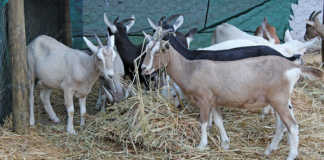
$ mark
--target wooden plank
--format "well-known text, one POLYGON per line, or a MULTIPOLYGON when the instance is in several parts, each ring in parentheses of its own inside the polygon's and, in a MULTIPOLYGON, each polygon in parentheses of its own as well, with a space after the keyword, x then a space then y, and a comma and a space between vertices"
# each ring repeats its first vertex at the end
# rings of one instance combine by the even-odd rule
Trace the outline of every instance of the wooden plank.
POLYGON ((63 9, 64 7, 64 33, 63 38, 64 36, 64 43, 68 46, 72 47, 72 33, 71 28, 70 11, 70 0, 62 0, 64 1, 63 5, 64 5, 63 9))
MULTIPOLYGON (((322 45, 321 49, 322 63, 322 67, 324 67, 323 62, 324 64, 324 39, 322 39, 322 45)), ((322 4, 323 2, 323 11, 322 12, 323 16, 322 21, 323 19, 323 25, 324 23, 324 0, 323 0, 322 4)))
POLYGON ((26 45, 25 28, 24 5, 24 0, 9 0, 8 5, 8 30, 9 34, 8 35, 9 52, 11 56, 12 82, 12 99, 13 121, 14 129, 18 134, 22 134, 26 133, 27 129, 28 107, 28 85, 27 72, 26 45))

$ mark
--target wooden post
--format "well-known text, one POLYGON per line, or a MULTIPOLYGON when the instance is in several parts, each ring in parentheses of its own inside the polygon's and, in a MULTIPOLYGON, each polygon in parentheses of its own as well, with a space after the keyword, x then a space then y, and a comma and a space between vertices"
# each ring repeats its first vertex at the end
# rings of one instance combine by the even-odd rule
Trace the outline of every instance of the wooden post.
MULTIPOLYGON (((320 45, 322 45, 321 49, 322 63, 322 67, 324 67, 323 63, 324 65, 324 39, 322 39, 322 44, 320 45)), ((322 13, 323 15, 322 19, 323 21, 323 25, 324 23, 324 13, 322 13)), ((323 11, 321 12, 324 12, 324 0, 323 0, 322 4, 323 2, 323 11)))
POLYGON ((64 36, 64 43, 68 46, 72 47, 72 37, 71 28, 70 11, 70 0, 63 0, 64 2, 65 3, 61 3, 65 6, 63 7, 64 9, 64 30, 63 34, 64 32, 63 38, 64 36))
POLYGON ((12 99, 13 121, 14 129, 18 134, 22 134, 26 133, 27 129, 28 105, 28 85, 27 72, 26 45, 25 28, 24 5, 24 0, 8 0, 8 27, 9 35, 8 33, 9 45, 9 53, 11 56, 12 80, 12 99))

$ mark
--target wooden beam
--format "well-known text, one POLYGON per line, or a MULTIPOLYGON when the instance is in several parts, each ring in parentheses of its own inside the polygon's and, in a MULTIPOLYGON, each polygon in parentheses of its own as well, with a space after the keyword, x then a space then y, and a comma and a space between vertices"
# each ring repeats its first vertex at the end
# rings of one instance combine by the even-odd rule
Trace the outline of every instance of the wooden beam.
POLYGON ((64 43, 68 46, 72 47, 72 33, 71 28, 70 11, 70 0, 62 0, 64 1, 63 5, 64 5, 63 9, 64 7, 64 31, 63 35, 64 39, 64 43))
MULTIPOLYGON (((322 67, 324 67, 323 63, 324 65, 324 39, 322 39, 322 45, 321 49, 322 63, 322 67)), ((323 23, 324 25, 324 12, 323 14, 324 10, 324 0, 322 1, 323 5, 323 9, 322 13, 323 17, 322 16, 323 23)))
POLYGON ((24 5, 24 0, 8 0, 8 32, 9 32, 8 36, 9 52, 11 56, 11 64, 12 72, 11 70, 12 84, 12 99, 13 121, 14 129, 17 133, 21 134, 25 134, 27 130, 28 106, 28 85, 27 72, 26 45, 25 28, 24 5))

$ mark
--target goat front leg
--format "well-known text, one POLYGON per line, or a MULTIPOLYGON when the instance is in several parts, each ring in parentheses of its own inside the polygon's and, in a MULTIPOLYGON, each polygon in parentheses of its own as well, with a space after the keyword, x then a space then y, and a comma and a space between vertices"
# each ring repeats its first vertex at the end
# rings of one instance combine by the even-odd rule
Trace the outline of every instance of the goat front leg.
POLYGON ((30 120, 29 118, 30 122, 30 126, 34 126, 35 124, 34 109, 34 88, 35 86, 34 81, 30 81, 29 88, 29 104, 30 110, 29 108, 30 118, 29 116, 30 120))
POLYGON ((207 128, 209 115, 210 109, 207 104, 201 103, 203 104, 199 105, 200 109, 200 114, 201 130, 201 138, 200 143, 198 147, 198 149, 202 150, 205 149, 208 143, 207 135, 208 137, 207 128))
POLYGON ((66 89, 65 91, 64 89, 64 94, 65 106, 67 110, 68 115, 67 126, 67 132, 71 134, 76 134, 76 133, 73 126, 74 107, 73 100, 73 91, 70 89, 66 89))
POLYGON ((86 107, 86 97, 82 97, 84 98, 79 98, 80 112, 80 118, 81 116, 80 121, 80 126, 84 126, 85 125, 85 121, 86 107))

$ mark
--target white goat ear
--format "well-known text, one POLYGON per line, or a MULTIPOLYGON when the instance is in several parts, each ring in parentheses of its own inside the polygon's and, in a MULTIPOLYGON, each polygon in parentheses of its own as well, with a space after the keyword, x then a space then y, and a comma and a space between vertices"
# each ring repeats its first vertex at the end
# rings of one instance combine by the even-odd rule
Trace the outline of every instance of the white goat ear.
POLYGON ((148 21, 150 25, 154 30, 158 30, 158 26, 153 23, 150 19, 151 18, 147 18, 148 21))
POLYGON ((93 53, 97 53, 98 49, 98 47, 96 46, 89 40, 85 37, 83 37, 83 39, 88 47, 93 53))
POLYGON ((126 32, 128 33, 130 29, 135 23, 135 16, 133 15, 130 17, 134 20, 131 20, 126 26, 126 32))
POLYGON ((109 21, 107 15, 106 17, 106 13, 104 13, 104 21, 106 25, 110 28, 111 32, 116 33, 117 29, 115 25, 109 21))
POLYGON ((291 35, 289 30, 287 29, 285 32, 284 41, 287 42, 294 40, 293 39, 291 35))
POLYGON ((182 15, 178 17, 176 21, 173 25, 174 31, 175 31, 183 24, 184 18, 182 15))
POLYGON ((312 21, 306 20, 306 24, 313 26, 316 24, 312 21))
POLYGON ((314 44, 319 41, 319 38, 317 37, 314 38, 305 42, 304 43, 304 48, 308 48, 314 46, 312 45, 316 45, 314 44))
POLYGON ((108 42, 107 43, 108 46, 112 48, 115 46, 115 36, 113 35, 111 35, 108 42))
POLYGON ((152 36, 143 31, 141 32, 144 34, 145 38, 147 38, 150 42, 152 40, 152 36))

